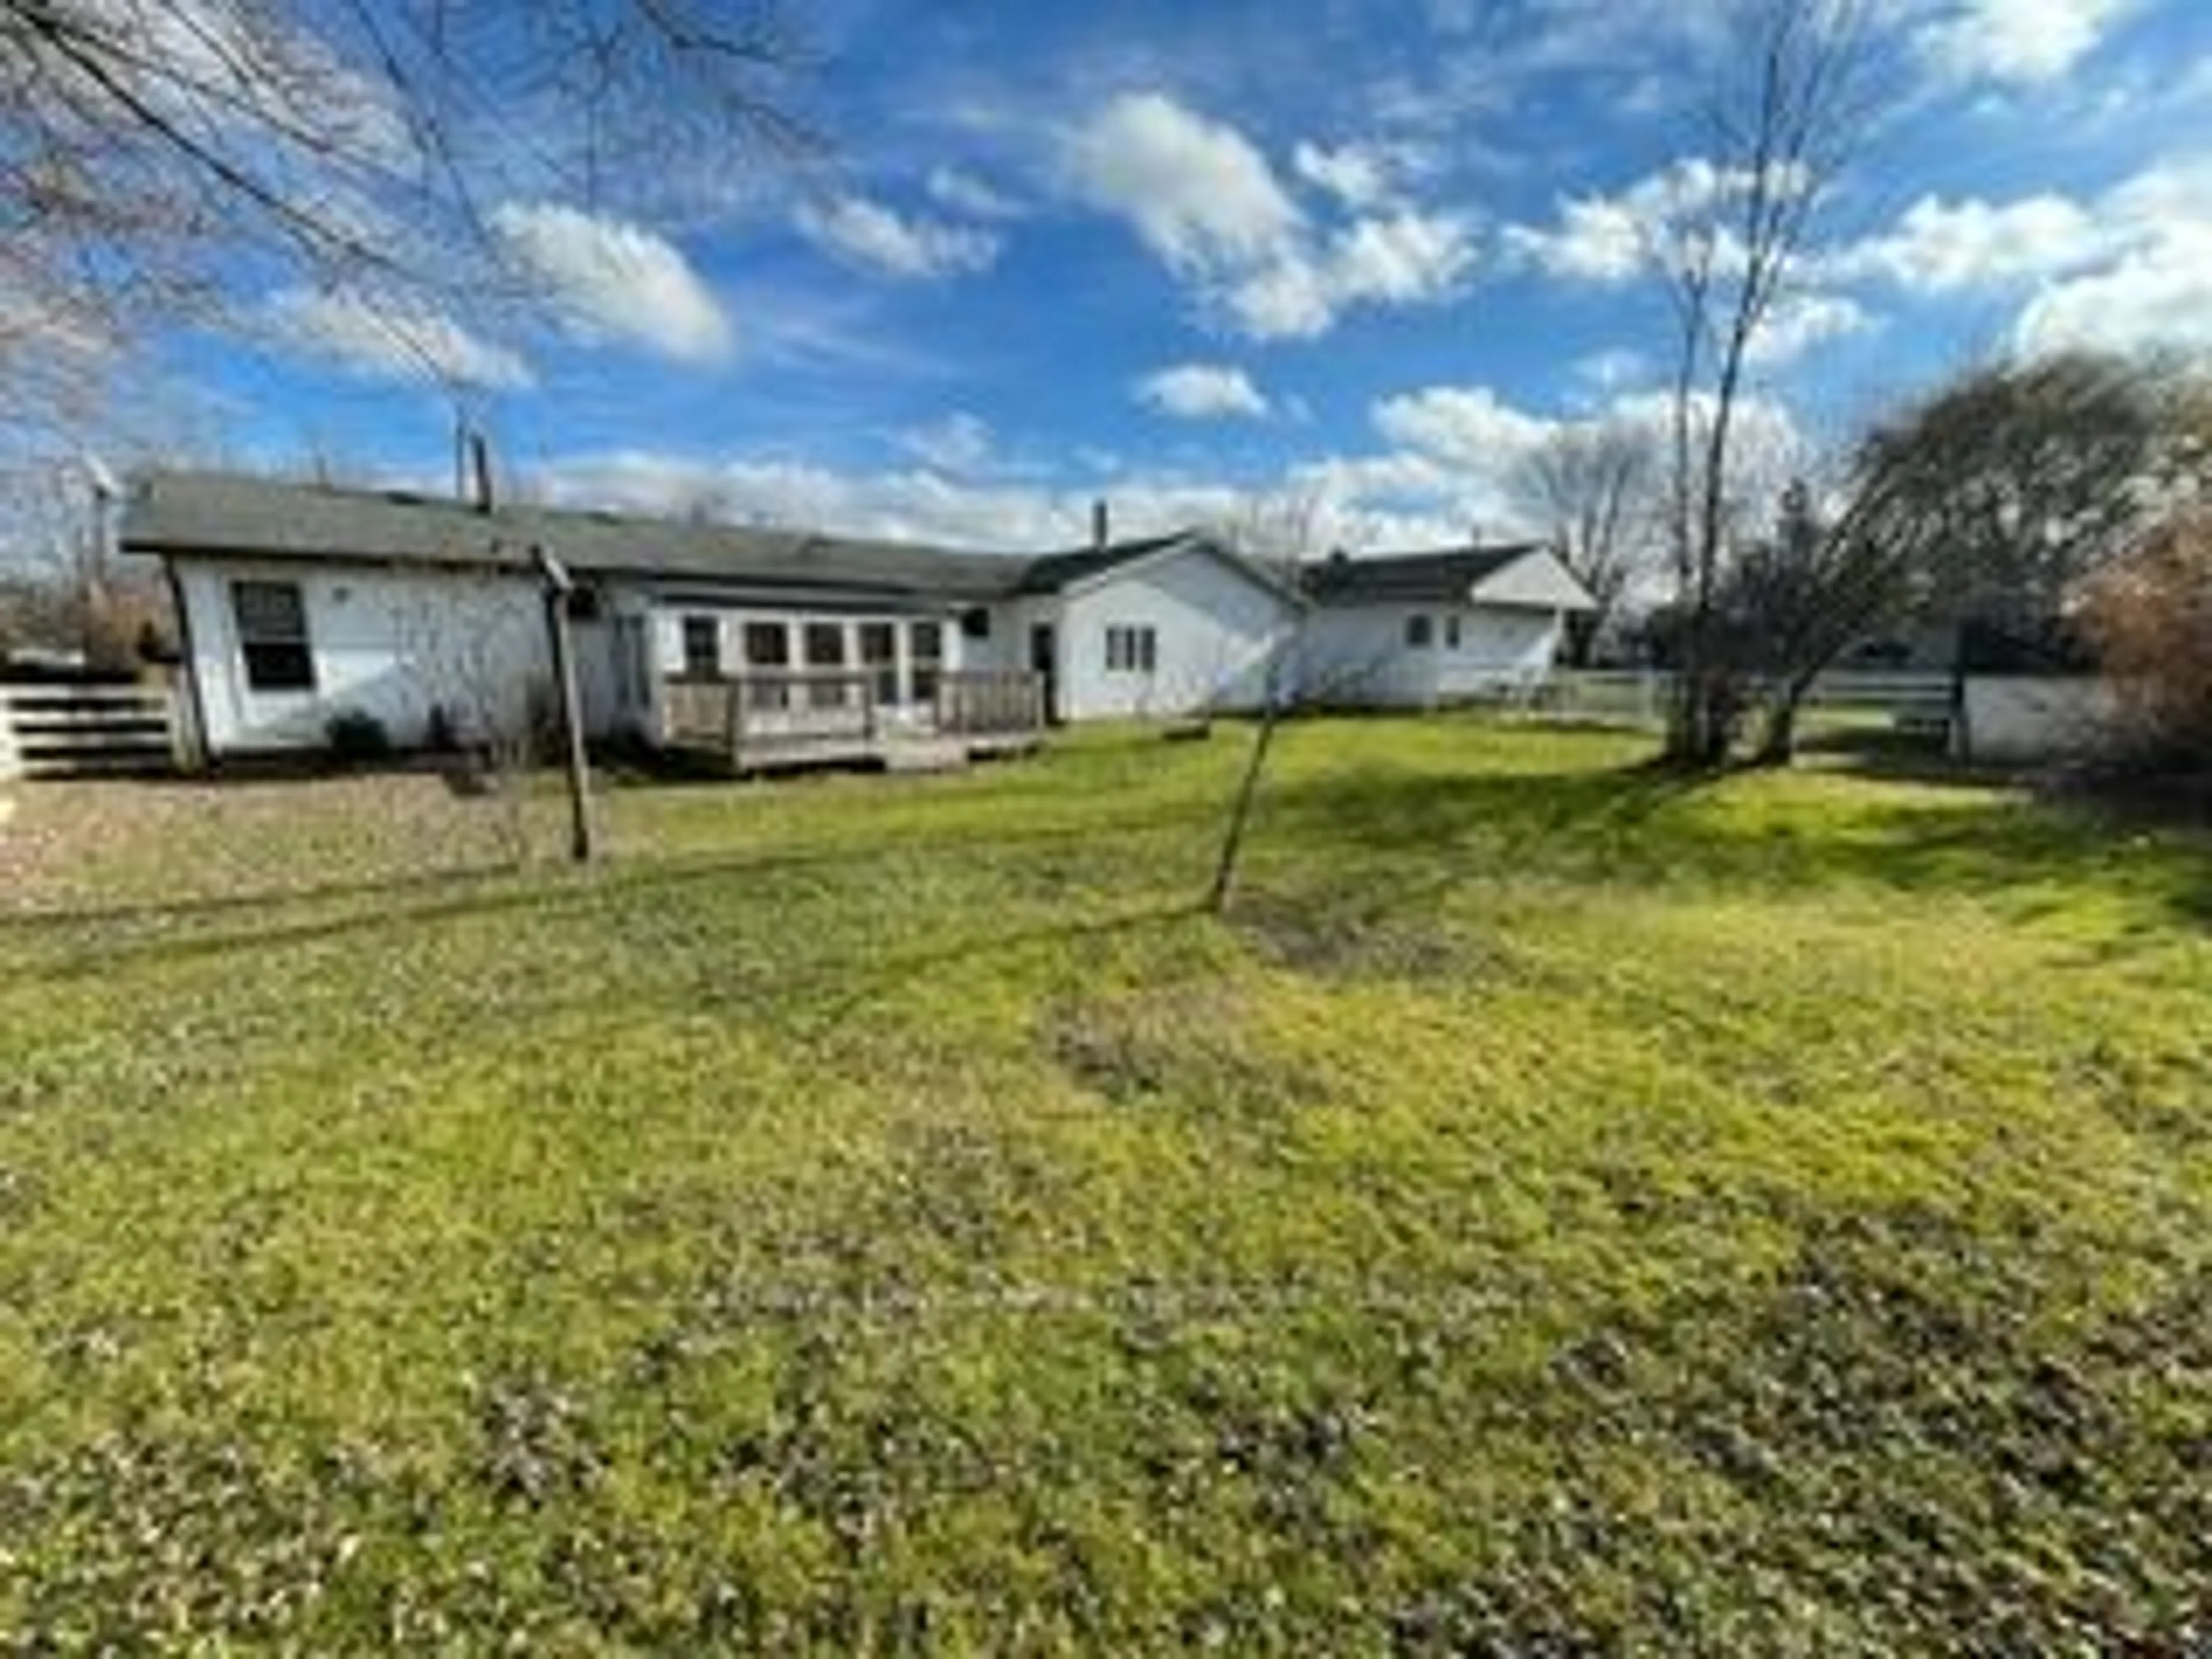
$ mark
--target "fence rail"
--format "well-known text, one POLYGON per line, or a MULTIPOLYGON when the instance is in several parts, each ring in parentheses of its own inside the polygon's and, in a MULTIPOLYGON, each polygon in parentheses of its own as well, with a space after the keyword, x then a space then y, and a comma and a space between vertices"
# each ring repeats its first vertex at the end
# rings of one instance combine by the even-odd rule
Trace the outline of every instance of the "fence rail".
POLYGON ((31 778, 162 773, 176 770, 190 758, 181 702, 173 686, 152 684, 105 685, 30 682, 0 684, 0 775, 31 778))
MULTIPOLYGON (((1802 701, 1803 707, 1886 713, 1902 723, 1934 723, 1948 720, 1954 700, 1954 676, 1943 672, 1875 672, 1839 670, 1817 677, 1802 701)), ((1663 720, 1675 691, 1677 678, 1672 672, 1654 670, 1557 670, 1534 702, 1546 711, 1577 717, 1656 723, 1663 720)), ((1749 690, 1753 701, 1769 700, 1775 688, 1771 683, 1753 681, 1749 690)))

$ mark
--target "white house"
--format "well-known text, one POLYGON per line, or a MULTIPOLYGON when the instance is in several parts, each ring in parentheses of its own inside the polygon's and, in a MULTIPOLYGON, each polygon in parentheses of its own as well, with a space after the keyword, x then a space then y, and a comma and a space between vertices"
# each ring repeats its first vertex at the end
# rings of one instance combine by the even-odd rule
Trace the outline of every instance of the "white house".
POLYGON ((710 746, 738 765, 878 755, 892 745, 951 742, 974 750, 1033 733, 1041 723, 1256 708, 1276 666, 1279 687, 1343 702, 1426 706, 1538 678, 1548 671, 1565 616, 1589 601, 1543 549, 1512 548, 1333 561, 1288 580, 1202 531, 1116 544, 1100 531, 1090 547, 1040 556, 974 553, 915 544, 514 505, 483 507, 452 500, 216 474, 167 472, 143 480, 126 505, 122 545, 164 561, 176 601, 195 726, 210 760, 322 746, 340 715, 369 715, 400 746, 516 729, 550 692, 550 626, 534 551, 554 554, 577 582, 566 607, 588 734, 597 738, 710 746))
POLYGON ((1025 666, 1045 677, 1054 717, 1068 720, 1186 714, 1200 710, 1233 711, 1256 708, 1265 698, 1269 660, 1293 632, 1305 606, 1293 585, 1237 554, 1224 540, 1207 532, 1186 532, 1140 541, 1110 543, 1027 561, 1010 596, 990 609, 1002 667, 1025 666))
POLYGON ((1306 569, 1304 586, 1314 609, 1300 646, 1298 673, 1303 691, 1319 701, 1365 706, 1426 708, 1525 691, 1548 677, 1565 635, 1566 617, 1595 609, 1593 599, 1549 549, 1539 544, 1514 544, 1372 557, 1335 556, 1306 569))

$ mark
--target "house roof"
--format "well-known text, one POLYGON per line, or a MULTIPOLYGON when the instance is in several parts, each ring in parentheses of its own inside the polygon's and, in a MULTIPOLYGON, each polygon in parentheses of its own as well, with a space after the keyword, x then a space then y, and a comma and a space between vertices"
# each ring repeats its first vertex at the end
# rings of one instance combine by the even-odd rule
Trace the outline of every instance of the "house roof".
POLYGON ((1021 579, 1012 591, 1019 596, 1058 593, 1129 563, 1151 556, 1191 538, 1188 532, 1047 554, 1028 561, 1021 579))
POLYGON ((1525 543, 1375 556, 1338 556, 1309 565, 1301 574, 1307 592, 1320 603, 1329 605, 1396 602, 1464 603, 1476 586, 1532 554, 1546 551, 1541 544, 1525 543))
POLYGON ((1184 547, 1212 551, 1269 586, 1280 584, 1202 532, 1186 532, 1034 556, 974 552, 932 545, 516 504, 484 511, 448 498, 210 472, 160 471, 143 476, 130 499, 121 540, 126 550, 175 556, 221 556, 337 562, 387 561, 516 570, 528 564, 532 546, 544 546, 582 575, 623 574, 787 598, 892 596, 916 601, 964 603, 1060 593, 1184 547))
POLYGON ((574 571, 766 587, 799 592, 812 589, 977 600, 1001 597, 1019 585, 1036 561, 915 544, 701 523, 516 504, 485 511, 442 498, 204 472, 156 472, 141 478, 126 510, 121 542, 126 550, 172 556, 224 555, 323 561, 374 560, 505 568, 526 565, 532 545, 544 545, 574 571))

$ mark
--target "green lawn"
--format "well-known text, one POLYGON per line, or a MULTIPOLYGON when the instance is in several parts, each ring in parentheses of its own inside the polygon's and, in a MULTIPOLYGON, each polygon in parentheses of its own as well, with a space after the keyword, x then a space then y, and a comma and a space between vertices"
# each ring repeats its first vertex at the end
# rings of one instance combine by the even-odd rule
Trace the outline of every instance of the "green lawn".
MULTIPOLYGON (((1638 740, 1440 720, 1297 726, 1280 745, 1234 921, 1196 913, 1241 734, 1191 745, 1111 733, 965 777, 614 790, 605 868, 482 873, 495 804, 445 802, 430 782, 106 793, 0 931, 0 1648, 642 1650, 1808 1653, 2178 1651, 2212 1621, 2212 846, 2099 824, 1984 788, 1802 772, 1687 787, 1633 771, 1638 740)), ((49 830, 94 797, 25 796, 49 830)))

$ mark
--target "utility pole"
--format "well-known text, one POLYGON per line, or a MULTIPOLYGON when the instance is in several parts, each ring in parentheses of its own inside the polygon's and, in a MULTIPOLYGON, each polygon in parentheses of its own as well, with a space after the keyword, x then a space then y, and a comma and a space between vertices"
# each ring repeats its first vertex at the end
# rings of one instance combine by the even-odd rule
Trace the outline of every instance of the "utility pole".
POLYGON ((588 799, 588 770, 577 677, 569 629, 568 605, 576 584, 557 557, 543 544, 532 544, 532 559, 543 581, 547 629, 561 714, 571 812, 571 857, 577 863, 588 863, 595 854, 588 799))

